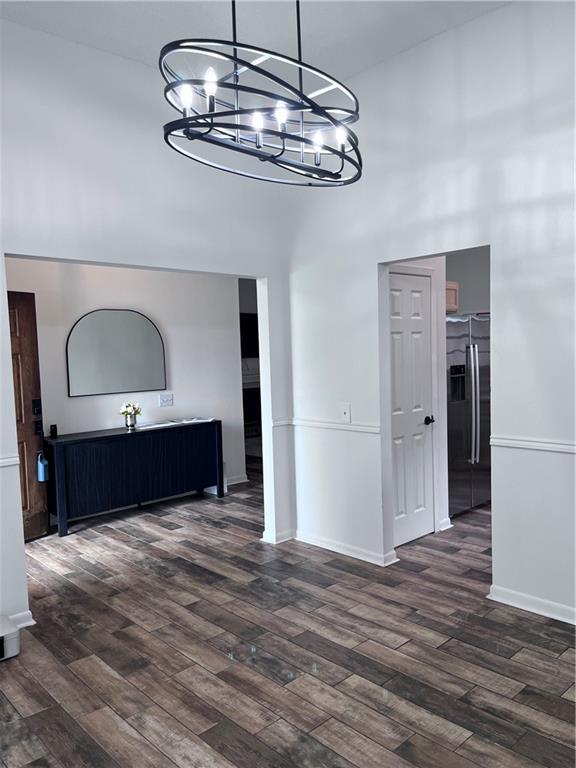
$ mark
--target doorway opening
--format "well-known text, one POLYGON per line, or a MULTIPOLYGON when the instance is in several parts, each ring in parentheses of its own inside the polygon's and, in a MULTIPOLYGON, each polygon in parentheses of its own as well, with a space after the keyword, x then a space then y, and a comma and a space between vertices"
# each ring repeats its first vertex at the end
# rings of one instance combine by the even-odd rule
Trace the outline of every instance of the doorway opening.
POLYGON ((246 461, 246 473, 249 481, 256 485, 262 482, 262 424, 260 378, 260 350, 258 330, 257 280, 240 278, 238 282, 240 319, 240 340, 242 375, 242 394, 244 441, 246 461))
POLYGON ((476 508, 489 505, 491 500, 490 426, 491 412, 490 387, 490 247, 483 247, 446 255, 447 316, 446 321, 447 422, 449 506, 450 518, 476 508))
POLYGON ((490 248, 486 246, 382 265, 380 271, 382 432, 383 487, 393 489, 386 502, 392 499, 394 545, 400 546, 428 534, 450 528, 452 517, 478 509, 489 511, 491 498, 490 465, 490 248))
MULTIPOLYGON (((24 521, 28 540, 58 529, 60 533, 72 532, 103 522, 92 518, 112 514, 124 525, 137 521, 143 528, 149 524, 153 505, 163 504, 192 513, 203 505, 209 510, 232 501, 230 516, 238 510, 239 526, 260 535, 267 525, 274 530, 273 505, 264 506, 262 450, 254 450, 259 466, 249 468, 250 476, 258 485, 247 502, 237 276, 8 256, 4 260, 8 290, 24 521), (70 351, 66 338, 79 319, 101 313, 120 315, 122 311, 147 318, 156 326, 163 345, 164 386, 106 387, 74 395, 70 388, 70 351), (84 446, 89 469, 102 465, 88 504, 85 489, 87 472, 78 470, 79 483, 68 482, 62 496, 56 494, 54 439, 84 446), (129 443, 150 448, 164 469, 136 472, 130 480, 114 469, 124 465, 124 443, 119 443, 128 428, 120 409, 126 401, 142 408, 131 434, 140 435, 129 443), (34 354, 24 356, 24 332, 27 326, 34 354), (183 450, 174 446, 174 434, 191 436, 183 450), (162 452, 170 449, 179 462, 162 463, 162 452), (38 462, 39 454, 48 460, 42 476, 38 462), (186 464, 186 450, 201 452, 186 464), (226 489, 230 500, 216 498, 226 489), (236 507, 246 504, 251 508, 245 512, 236 507), (59 525, 66 510, 66 527, 59 525), (25 307, 16 301, 28 297, 25 307), (206 498, 196 495, 205 490, 206 498)), ((261 443, 259 340, 256 313, 249 355, 257 360, 258 403, 255 435, 261 443)), ((127 349, 122 369, 142 377, 152 364, 149 353, 143 370, 124 363, 135 358, 135 348, 127 349)), ((98 342, 100 353, 114 351, 121 329, 98 342)), ((67 449, 65 471, 72 477, 71 456, 80 454, 67 449)), ((266 385, 269 375, 269 360, 265 355, 262 374, 266 385)), ((76 363, 86 366, 96 358, 89 352, 76 363)), ((100 373, 119 373, 119 364, 101 369, 100 373)), ((266 309, 266 294, 260 299, 266 309)))

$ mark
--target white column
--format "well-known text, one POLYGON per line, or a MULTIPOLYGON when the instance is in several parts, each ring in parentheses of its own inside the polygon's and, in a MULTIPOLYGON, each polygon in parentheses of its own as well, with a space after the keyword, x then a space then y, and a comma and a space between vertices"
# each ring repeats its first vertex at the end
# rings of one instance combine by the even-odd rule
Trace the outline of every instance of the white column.
POLYGON ((265 524, 262 540, 271 543, 277 543, 295 537, 296 517, 294 481, 294 455, 292 417, 292 380, 290 350, 290 317, 288 279, 285 269, 278 269, 271 277, 258 280, 257 285, 262 425, 265 524))

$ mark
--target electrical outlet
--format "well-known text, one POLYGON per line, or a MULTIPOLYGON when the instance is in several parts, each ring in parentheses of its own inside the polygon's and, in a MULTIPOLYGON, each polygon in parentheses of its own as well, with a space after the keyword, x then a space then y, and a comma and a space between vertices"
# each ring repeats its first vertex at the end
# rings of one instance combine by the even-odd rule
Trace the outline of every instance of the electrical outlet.
POLYGON ((348 402, 341 402, 340 405, 340 417, 343 422, 350 424, 351 422, 351 404, 348 402))
POLYGON ((159 407, 166 407, 174 405, 174 396, 172 392, 161 392, 158 397, 158 401, 159 407))

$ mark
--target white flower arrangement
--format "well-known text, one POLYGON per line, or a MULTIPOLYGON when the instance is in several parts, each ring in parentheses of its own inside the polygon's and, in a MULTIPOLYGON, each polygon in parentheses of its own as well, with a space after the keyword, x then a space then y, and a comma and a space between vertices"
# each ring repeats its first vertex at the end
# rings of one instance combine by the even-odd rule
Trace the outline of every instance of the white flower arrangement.
POLYGON ((141 406, 137 403, 124 403, 121 407, 119 414, 125 416, 130 415, 134 415, 136 416, 141 415, 142 411, 141 406))

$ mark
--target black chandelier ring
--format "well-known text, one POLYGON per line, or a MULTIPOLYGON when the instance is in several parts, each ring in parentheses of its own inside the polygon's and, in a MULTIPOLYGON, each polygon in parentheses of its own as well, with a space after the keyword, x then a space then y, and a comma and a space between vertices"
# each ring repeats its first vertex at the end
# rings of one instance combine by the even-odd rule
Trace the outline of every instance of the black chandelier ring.
MULTIPOLYGON (((249 116, 252 111, 248 109, 220 111, 195 115, 188 115, 165 125, 166 133, 180 131, 184 135, 185 130, 192 129, 191 133, 199 133, 196 129, 197 124, 203 127, 208 126, 210 131, 223 134, 222 138, 228 138, 235 129, 254 133, 254 128, 245 123, 241 124, 238 120, 231 122, 222 118, 240 118, 249 116)), ((350 129, 347 134, 350 145, 343 150, 339 148, 324 145, 320 145, 320 150, 325 149, 328 153, 333 151, 340 155, 346 155, 357 150, 358 140, 355 134, 350 129)), ((306 137, 292 136, 293 140, 300 142, 316 151, 314 141, 306 137)), ((279 130, 268 128, 266 133, 273 137, 281 138, 286 134, 279 130)), ((186 138, 200 138, 192 135, 186 138)))
MULTIPOLYGON (((230 169, 195 155, 189 148, 191 140, 199 139, 217 146, 228 148, 228 140, 214 134, 212 124, 206 130, 206 122, 212 123, 211 119, 200 115, 193 118, 182 118, 172 121, 164 126, 165 139, 167 144, 184 156, 210 166, 233 173, 263 180, 270 180, 267 176, 235 169, 230 169), (177 139, 187 140, 180 144, 177 139)), ((361 173, 361 160, 358 150, 354 146, 352 152, 342 152, 336 148, 321 144, 320 150, 339 158, 340 164, 337 172, 322 168, 315 168, 315 173, 319 182, 323 181, 325 185, 332 185, 335 181, 342 183, 342 171, 346 162, 352 169, 349 184, 361 173)), ((291 172, 299 174, 307 173, 310 166, 284 156, 282 152, 278 154, 270 154, 252 146, 244 144, 235 145, 235 151, 281 167, 291 172)), ((220 120, 224 113, 218 113, 220 119, 216 126, 231 132, 237 129, 245 131, 251 130, 250 125, 220 120)), ((278 180, 274 179, 275 183, 302 185, 301 181, 289 179, 278 180)), ((313 141, 304 137, 297 140, 316 149, 313 141)), ((282 132, 270 129, 270 134, 282 139, 282 132)), ((234 117, 237 113, 229 112, 229 116, 234 117)), ((322 186, 322 182, 315 185, 322 186)))
MULTIPOLYGON (((193 117, 182 118, 166 123, 165 132, 167 138, 172 135, 192 140, 205 137, 210 133, 216 134, 210 138, 216 143, 223 144, 227 139, 217 134, 222 133, 227 137, 233 130, 249 131, 253 130, 248 124, 226 121, 221 118, 228 117, 236 117, 238 113, 231 111, 227 113, 219 112, 217 122, 211 118, 200 115, 193 117)), ((320 145, 319 149, 347 161, 354 162, 356 166, 361 166, 357 154, 355 159, 350 157, 350 150, 343 152, 337 148, 327 145, 320 145)), ((264 160, 274 159, 275 155, 271 157, 266 153, 261 151, 254 153, 249 145, 242 145, 237 149, 255 155, 264 160)), ((311 148, 314 153, 317 148, 311 139, 303 137, 296 139, 311 148)), ((268 129, 271 136, 282 138, 283 132, 272 129, 268 129)), ((352 150, 354 154, 355 146, 352 150)))
POLYGON ((326 83, 326 91, 337 89, 349 99, 354 105, 354 110, 357 120, 359 107, 358 102, 353 92, 336 79, 319 69, 284 54, 279 54, 270 50, 238 42, 221 39, 216 40, 206 39, 189 39, 174 41, 164 46, 161 51, 159 61, 159 67, 167 83, 179 80, 180 76, 177 70, 168 64, 167 59, 170 54, 182 52, 195 53, 219 60, 231 62, 233 68, 231 72, 219 78, 219 83, 223 83, 249 70, 261 76, 271 80, 291 91, 300 98, 307 99, 306 95, 297 87, 259 66, 264 60, 272 60, 289 65, 318 78, 326 83), (240 58, 237 54, 238 49, 258 55, 258 58, 253 62, 240 58), (232 54, 217 50, 213 50, 207 46, 232 48, 232 54))
POLYGON ((238 42, 236 34, 235 0, 232 1, 233 40, 215 39, 178 40, 162 47, 158 66, 166 82, 163 94, 168 102, 182 116, 164 125, 164 137, 169 146, 185 156, 205 165, 240 175, 288 185, 325 186, 341 186, 358 181, 363 170, 357 137, 351 127, 359 118, 358 102, 354 94, 337 79, 301 60, 300 1, 296 0, 298 43, 298 59, 263 48, 238 42), (255 170, 254 159, 266 163, 267 175, 255 170), (234 151, 237 161, 231 166, 222 159, 222 151, 231 158, 234 151))

